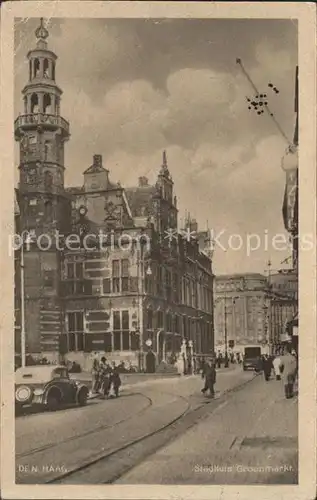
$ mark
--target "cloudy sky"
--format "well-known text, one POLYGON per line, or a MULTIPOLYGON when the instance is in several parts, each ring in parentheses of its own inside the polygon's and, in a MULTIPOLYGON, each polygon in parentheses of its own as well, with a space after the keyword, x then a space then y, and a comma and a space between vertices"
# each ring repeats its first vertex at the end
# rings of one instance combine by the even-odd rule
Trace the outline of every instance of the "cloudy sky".
MULTIPOLYGON (((281 169, 281 159, 287 144, 268 115, 259 115, 247 109, 246 96, 253 98, 255 93, 236 63, 236 57, 240 58, 260 92, 267 93, 270 107, 287 136, 292 139, 294 124, 294 82, 297 59, 297 27, 294 22, 285 20, 224 20, 52 19, 49 25, 49 46, 58 56, 56 79, 63 92, 61 113, 70 123, 72 136, 66 147, 66 185, 82 185, 82 172, 91 164, 93 153, 101 154, 113 180, 127 186, 136 185, 139 176, 144 175, 154 182, 161 164, 162 150, 166 149, 170 171, 173 177, 181 218, 187 208, 203 230, 207 223, 220 236, 214 257, 215 274, 241 272, 264 272, 269 258, 275 270, 290 251, 273 249, 272 238, 277 234, 285 234, 281 214, 284 186, 284 175, 281 169), (247 234, 256 233, 261 241, 260 249, 247 256, 246 246, 247 234), (229 237, 239 233, 244 244, 240 250, 230 249, 229 237), (280 90, 279 94, 272 92, 267 86, 271 82, 280 90)), ((34 31, 39 20, 31 19, 17 22, 16 45, 15 113, 23 112, 21 90, 29 77, 25 53, 35 45, 34 31)), ((240 245, 237 237, 231 240, 231 247, 240 245)))

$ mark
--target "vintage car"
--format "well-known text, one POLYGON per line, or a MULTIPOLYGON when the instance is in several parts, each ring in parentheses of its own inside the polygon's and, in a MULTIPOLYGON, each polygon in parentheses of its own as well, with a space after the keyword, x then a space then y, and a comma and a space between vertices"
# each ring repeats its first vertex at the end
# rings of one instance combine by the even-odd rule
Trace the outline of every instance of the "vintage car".
POLYGON ((54 411, 65 405, 75 405, 82 406, 86 405, 88 397, 89 391, 87 386, 69 377, 68 369, 64 366, 56 365, 40 365, 36 366, 29 366, 17 369, 15 373, 15 405, 17 413, 24 407, 39 406, 46 408, 50 411, 54 411))

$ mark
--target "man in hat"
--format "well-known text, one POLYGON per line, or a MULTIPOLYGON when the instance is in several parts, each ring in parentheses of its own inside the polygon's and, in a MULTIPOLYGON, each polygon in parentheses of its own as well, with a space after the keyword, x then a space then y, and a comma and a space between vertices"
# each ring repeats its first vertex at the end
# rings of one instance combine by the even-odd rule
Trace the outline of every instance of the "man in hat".
POLYGON ((216 376, 215 361, 212 357, 212 359, 207 359, 209 360, 205 363, 204 370, 201 376, 205 378, 205 384, 201 392, 204 394, 209 390, 211 398, 215 396, 214 384, 216 383, 216 376))

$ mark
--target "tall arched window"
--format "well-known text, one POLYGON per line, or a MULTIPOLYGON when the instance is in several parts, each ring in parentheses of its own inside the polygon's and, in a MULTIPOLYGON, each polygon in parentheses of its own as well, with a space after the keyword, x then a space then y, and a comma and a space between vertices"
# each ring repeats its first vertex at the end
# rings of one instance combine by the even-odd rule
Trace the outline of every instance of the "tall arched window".
POLYGON ((43 70, 44 78, 48 78, 50 77, 49 72, 49 63, 48 59, 44 59, 44 63, 43 70))
POLYGON ((56 97, 56 107, 55 112, 58 116, 60 113, 60 98, 58 97, 56 97))
POLYGON ((38 113, 39 111, 39 104, 38 95, 34 93, 31 97, 31 113, 38 113))
POLYGON ((55 80, 55 62, 52 62, 52 79, 55 80))
POLYGON ((34 62, 34 75, 35 77, 39 76, 40 68, 40 63, 39 59, 35 59, 34 62))
POLYGON ((44 94, 43 105, 43 110, 44 114, 51 114, 51 96, 48 94, 44 94))
POLYGON ((45 219, 51 221, 53 217, 53 206, 51 201, 46 201, 45 204, 44 209, 45 219))
POLYGON ((45 161, 48 161, 50 156, 51 143, 49 141, 45 141, 44 148, 44 157, 45 161))
POLYGON ((29 78, 31 81, 32 77, 32 60, 30 60, 29 63, 29 78))
POLYGON ((53 182, 53 178, 52 174, 48 171, 46 171, 44 175, 44 185, 46 190, 51 190, 52 188, 53 182))

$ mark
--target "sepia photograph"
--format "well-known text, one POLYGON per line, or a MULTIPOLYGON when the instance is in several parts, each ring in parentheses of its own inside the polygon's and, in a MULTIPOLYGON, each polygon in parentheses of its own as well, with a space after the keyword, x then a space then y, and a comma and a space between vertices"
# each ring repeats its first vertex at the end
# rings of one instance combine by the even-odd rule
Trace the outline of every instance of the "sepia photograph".
POLYGON ((315 469, 316 424, 315 375, 307 375, 315 365, 315 269, 310 268, 316 245, 315 217, 306 206, 316 196, 314 147, 307 148, 314 133, 316 110, 306 97, 314 95, 314 46, 307 44, 313 56, 302 57, 305 26, 299 16, 271 14, 247 15, 240 4, 239 15, 171 15, 167 5, 143 11, 139 1, 131 16, 121 14, 117 1, 106 15, 89 15, 88 2, 59 2, 71 15, 50 7, 28 10, 15 8, 12 18, 12 64, 11 115, 6 123, 12 135, 8 181, 1 190, 11 192, 4 246, 12 273, 3 293, 9 294, 3 316, 12 308, 12 337, 2 357, 2 375, 11 373, 4 405, 11 405, 13 464, 14 485, 52 487, 83 486, 219 486, 278 486, 303 487, 302 462, 309 451, 315 469), (309 430, 313 446, 305 451, 300 437, 309 430), (306 131, 303 117, 312 119, 306 131))

